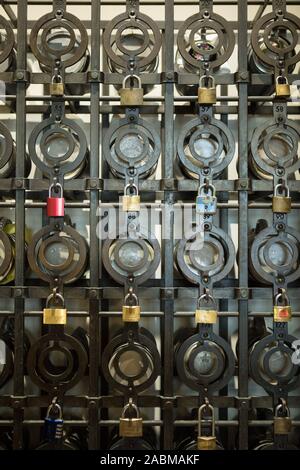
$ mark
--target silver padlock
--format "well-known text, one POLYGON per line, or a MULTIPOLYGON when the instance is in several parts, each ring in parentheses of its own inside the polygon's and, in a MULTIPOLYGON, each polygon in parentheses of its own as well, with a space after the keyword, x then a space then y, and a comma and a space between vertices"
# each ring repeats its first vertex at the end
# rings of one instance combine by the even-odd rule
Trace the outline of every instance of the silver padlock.
POLYGON ((213 215, 216 213, 217 207, 217 199, 215 193, 215 188, 212 184, 206 185, 207 184, 202 184, 199 188, 198 194, 196 200, 196 213, 202 214, 205 215, 213 215), (204 192, 204 188, 206 188, 208 192, 204 192), (211 193, 210 195, 208 191, 212 192, 211 193))

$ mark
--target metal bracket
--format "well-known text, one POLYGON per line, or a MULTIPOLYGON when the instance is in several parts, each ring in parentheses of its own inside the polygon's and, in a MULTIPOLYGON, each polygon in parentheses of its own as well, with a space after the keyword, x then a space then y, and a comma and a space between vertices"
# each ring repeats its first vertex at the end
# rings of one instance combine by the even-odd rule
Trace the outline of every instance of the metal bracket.
POLYGON ((14 72, 13 77, 14 81, 19 82, 26 82, 24 83, 30 82, 30 72, 26 70, 19 69, 14 72))
POLYGON ((166 190, 166 191, 170 190, 171 191, 177 191, 178 189, 178 180, 177 180, 173 178, 166 178, 160 180, 160 188, 162 191, 166 190))
POLYGON ((247 287, 240 287, 235 289, 236 294, 236 298, 239 299, 245 300, 250 298, 250 289, 247 287))
POLYGON ((236 408, 239 409, 245 409, 249 410, 251 407, 251 402, 252 398, 251 396, 245 397, 240 397, 236 396, 235 398, 234 396, 234 400, 236 404, 236 408))
POLYGON ((19 190, 23 190, 28 189, 28 180, 25 178, 13 178, 12 181, 12 189, 19 190))
POLYGON ((177 83, 178 81, 178 73, 176 72, 162 72, 161 75, 161 83, 177 83))
POLYGON ((165 288, 161 288, 160 295, 161 299, 164 300, 170 300, 175 298, 176 296, 177 298, 177 288, 169 287, 165 288))
POLYGON ((89 190, 95 189, 99 190, 103 190, 104 184, 103 179, 95 178, 86 178, 86 189, 89 190))
POLYGON ((236 83, 250 83, 250 75, 249 71, 244 71, 240 72, 236 72, 234 75, 234 79, 236 83))
POLYGON ((87 296, 89 299, 96 300, 101 299, 103 295, 103 291, 102 288, 94 287, 90 288, 87 288, 87 296))
POLYGON ((88 82, 97 83, 104 83, 104 73, 97 70, 92 70, 87 73, 87 80, 88 82))
POLYGON ((240 178, 235 181, 235 190, 240 191, 249 191, 251 188, 251 183, 250 179, 246 178, 240 178))

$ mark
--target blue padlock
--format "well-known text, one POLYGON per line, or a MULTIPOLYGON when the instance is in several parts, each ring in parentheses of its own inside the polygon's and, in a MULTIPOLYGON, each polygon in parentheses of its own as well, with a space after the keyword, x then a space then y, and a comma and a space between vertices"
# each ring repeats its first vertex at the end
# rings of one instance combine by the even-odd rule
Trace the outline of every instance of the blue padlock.
POLYGON ((44 422, 45 422, 44 431, 44 438, 49 442, 54 442, 63 438, 63 427, 62 410, 59 404, 53 403, 48 407, 46 416, 44 422))
POLYGON ((211 185, 202 184, 199 188, 198 194, 196 200, 196 212, 203 215, 213 215, 216 213, 217 207, 217 199, 215 195, 215 188, 214 186, 210 184, 211 185), (207 192, 203 192, 205 187, 207 192))

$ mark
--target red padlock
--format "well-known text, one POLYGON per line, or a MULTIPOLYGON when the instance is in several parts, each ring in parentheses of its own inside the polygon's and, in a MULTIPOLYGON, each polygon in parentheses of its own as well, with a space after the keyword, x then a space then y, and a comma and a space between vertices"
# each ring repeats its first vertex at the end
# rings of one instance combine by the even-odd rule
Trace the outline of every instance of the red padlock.
POLYGON ((61 184, 58 183, 50 185, 49 190, 49 196, 47 199, 47 216, 50 217, 64 217, 64 204, 65 200, 62 196, 63 194, 63 190, 61 184), (60 196, 58 197, 53 197, 51 196, 51 192, 53 187, 58 187, 60 190, 60 196))

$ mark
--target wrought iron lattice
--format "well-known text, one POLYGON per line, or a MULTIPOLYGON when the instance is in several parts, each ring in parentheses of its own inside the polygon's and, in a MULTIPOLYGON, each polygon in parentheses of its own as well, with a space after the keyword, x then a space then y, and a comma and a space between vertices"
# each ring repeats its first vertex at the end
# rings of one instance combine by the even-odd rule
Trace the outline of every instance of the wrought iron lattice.
POLYGON ((2 0, 0 22, 0 79, 5 85, 5 102, 1 105, 0 204, 0 307, 0 340, 7 360, 0 371, 0 448, 103 449, 202 449, 209 444, 221 449, 272 448, 288 449, 300 446, 297 434, 300 403, 297 343, 300 298, 299 291, 299 101, 291 85, 299 79, 299 1, 235 1, 125 0, 120 2, 92 0, 2 0), (189 208, 189 232, 177 237, 177 208, 189 208), (159 213, 159 230, 153 231, 141 210, 152 207, 159 213), (121 215, 115 234, 111 232, 112 217, 106 214, 112 207, 121 215), (216 439, 209 439, 211 419, 216 424, 216 439), (191 249, 200 233, 200 246, 191 249), (44 15, 37 14, 37 7, 43 6, 44 15), (197 434, 199 418, 203 436, 197 434), (104 233, 98 228, 104 218, 104 233))

